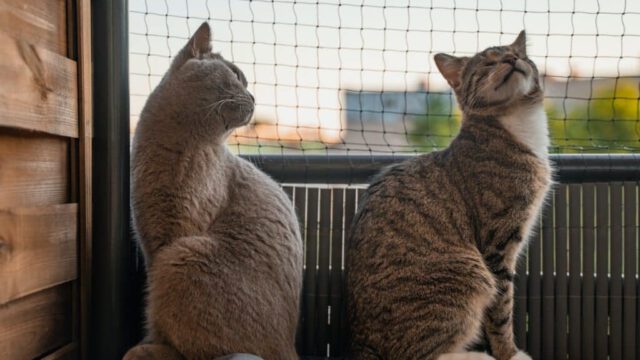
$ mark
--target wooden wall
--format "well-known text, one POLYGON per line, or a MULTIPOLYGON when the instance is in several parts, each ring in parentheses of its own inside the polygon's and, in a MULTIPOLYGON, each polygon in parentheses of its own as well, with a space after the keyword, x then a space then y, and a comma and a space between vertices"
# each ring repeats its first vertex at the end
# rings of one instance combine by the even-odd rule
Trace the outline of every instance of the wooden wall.
POLYGON ((84 0, 0 0, 0 359, 77 359, 83 351, 88 318, 89 275, 90 255, 91 207, 91 63, 89 2, 84 0))

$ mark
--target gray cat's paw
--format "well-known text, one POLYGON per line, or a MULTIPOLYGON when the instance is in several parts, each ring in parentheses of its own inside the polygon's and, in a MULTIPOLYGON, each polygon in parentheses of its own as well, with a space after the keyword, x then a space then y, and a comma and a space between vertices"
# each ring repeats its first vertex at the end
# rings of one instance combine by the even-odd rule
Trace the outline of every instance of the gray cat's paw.
POLYGON ((522 351, 518 351, 514 356, 509 359, 512 360, 532 360, 532 359, 529 355, 522 351))
POLYGON ((182 360, 185 358, 174 349, 168 346, 157 344, 141 344, 132 348, 124 355, 123 360, 182 360))
POLYGON ((214 359, 215 360, 263 360, 262 358, 251 354, 237 353, 239 354, 232 354, 221 357, 214 359))

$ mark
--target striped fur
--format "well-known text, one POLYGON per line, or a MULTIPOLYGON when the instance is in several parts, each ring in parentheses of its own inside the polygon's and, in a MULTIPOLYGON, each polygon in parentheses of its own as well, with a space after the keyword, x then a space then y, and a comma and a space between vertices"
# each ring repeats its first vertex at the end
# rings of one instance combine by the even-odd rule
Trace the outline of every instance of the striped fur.
POLYGON ((436 60, 441 71, 453 87, 464 115, 460 132, 447 149, 418 157, 388 168, 370 184, 352 227, 348 247, 348 286, 352 352, 356 359, 472 359, 492 358, 486 354, 466 352, 484 335, 487 339, 491 356, 499 360, 524 359, 528 356, 515 347, 512 328, 513 282, 517 259, 550 186, 552 172, 543 148, 546 142, 527 143, 512 130, 511 121, 545 122, 543 125, 530 123, 532 131, 541 131, 546 137, 546 116, 525 116, 528 112, 539 114, 542 108, 542 93, 534 64, 526 58, 523 32, 513 45, 490 48, 469 59, 437 54, 436 60), (508 70, 512 66, 522 67, 522 73, 508 70))

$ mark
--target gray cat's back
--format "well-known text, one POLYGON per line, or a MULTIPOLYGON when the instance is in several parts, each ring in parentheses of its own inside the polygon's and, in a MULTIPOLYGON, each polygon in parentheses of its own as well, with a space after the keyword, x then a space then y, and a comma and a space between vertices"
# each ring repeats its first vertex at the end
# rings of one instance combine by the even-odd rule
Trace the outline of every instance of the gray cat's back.
POLYGON ((210 50, 210 28, 205 23, 199 28, 186 46, 177 54, 166 75, 150 96, 141 114, 132 149, 132 208, 134 228, 146 260, 148 285, 146 310, 148 333, 144 343, 131 349, 125 356, 126 360, 147 359, 210 359, 233 353, 250 353, 269 359, 296 359, 295 339, 302 274, 302 245, 296 215, 290 200, 277 184, 251 164, 231 153, 226 145, 226 140, 233 129, 250 121, 254 106, 253 96, 248 92, 246 79, 237 67, 210 50))
MULTIPOLYGON (((279 229, 286 230, 288 236, 299 235, 299 224, 291 199, 285 194, 280 185, 250 162, 239 157, 233 157, 233 164, 234 174, 231 180, 233 186, 230 191, 227 211, 233 212, 237 211, 245 214, 244 219, 234 217, 223 213, 221 218, 228 216, 230 221, 258 221, 273 224, 279 229)), ((301 253, 302 242, 298 238, 296 242, 285 241, 291 245, 296 245, 296 249, 301 253)))
MULTIPOLYGON (((283 266, 279 270, 288 275, 287 280, 292 282, 288 285, 301 286, 302 272, 297 270, 302 269, 302 242, 300 238, 299 225, 296 214, 291 201, 276 182, 248 161, 238 157, 232 157, 234 173, 230 180, 233 185, 230 191, 227 207, 221 211, 220 215, 211 226, 212 233, 221 232, 239 238, 252 239, 253 246, 257 243, 263 245, 261 251, 250 253, 259 261, 264 261, 265 270, 274 271, 273 266, 283 266), (272 263, 269 257, 261 258, 262 254, 269 254, 282 260, 277 264, 272 263)), ((230 251, 237 251, 236 243, 230 243, 230 251)))
POLYGON ((292 358, 300 289, 302 281, 302 247, 296 215, 289 199, 275 182, 246 161, 226 152, 220 153, 205 151, 187 152, 166 158, 160 146, 139 151, 162 163, 153 170, 145 170, 150 164, 139 164, 140 175, 134 177, 135 188, 145 187, 145 191, 135 191, 134 213, 140 213, 136 225, 142 246, 149 240, 161 239, 163 243, 154 247, 149 259, 149 313, 152 337, 170 342, 189 358, 200 358, 204 353, 216 356, 231 352, 244 352, 258 354, 266 358, 292 358), (196 334, 188 328, 197 325, 202 333, 196 334), (150 171, 154 174, 153 180, 146 176, 150 171), (221 327, 227 327, 223 333, 219 333, 221 327))

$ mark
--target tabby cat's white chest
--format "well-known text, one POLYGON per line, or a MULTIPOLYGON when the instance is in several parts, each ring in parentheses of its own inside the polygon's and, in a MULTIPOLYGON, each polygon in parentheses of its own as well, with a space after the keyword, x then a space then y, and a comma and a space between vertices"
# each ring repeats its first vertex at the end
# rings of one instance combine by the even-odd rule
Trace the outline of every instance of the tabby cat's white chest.
POLYGON ((521 143, 528 147, 535 155, 542 159, 546 159, 548 155, 549 137, 547 121, 547 117, 542 104, 534 106, 523 107, 506 116, 499 118, 499 120, 505 128, 508 131, 521 143))

